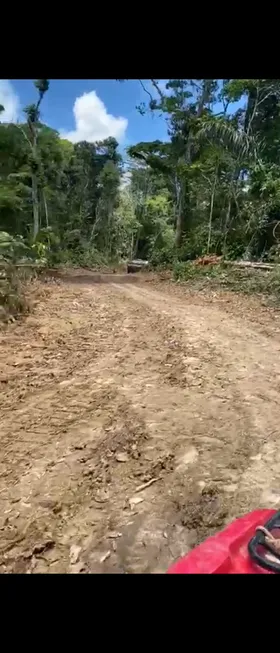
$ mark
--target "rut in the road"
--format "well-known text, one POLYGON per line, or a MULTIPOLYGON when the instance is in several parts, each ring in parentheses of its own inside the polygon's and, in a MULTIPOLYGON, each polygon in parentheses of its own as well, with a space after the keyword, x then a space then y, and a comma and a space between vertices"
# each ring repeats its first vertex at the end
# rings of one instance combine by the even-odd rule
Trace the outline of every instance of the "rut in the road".
MULTIPOLYGON (((122 287, 118 286, 118 290, 170 320, 169 324, 176 325, 177 332, 181 337, 181 346, 193 348, 197 357, 195 361, 187 362, 185 374, 188 379, 188 386, 198 383, 202 391, 196 399, 196 406, 202 401, 200 419, 203 418, 204 430, 208 419, 205 413, 206 404, 209 417, 209 434, 205 439, 211 446, 208 453, 202 452, 203 457, 210 456, 209 462, 200 457, 201 464, 206 470, 209 466, 212 478, 216 463, 221 468, 220 477, 227 476, 227 471, 223 470, 226 463, 228 446, 229 467, 238 470, 239 481, 232 502, 235 515, 244 503, 246 507, 251 499, 252 505, 264 506, 273 494, 277 505, 280 499, 280 485, 276 484, 279 479, 278 413, 280 382, 279 339, 274 339, 262 334, 255 324, 241 316, 229 315, 212 306, 188 304, 182 290, 181 296, 167 300, 166 293, 161 293, 141 288, 122 287), (221 464, 215 454, 215 442, 213 437, 220 430, 223 447, 221 464), (258 472, 254 482, 248 467, 254 467, 263 460, 262 465, 258 464, 258 472), (270 465, 275 461, 272 472, 270 465), (268 459, 271 451, 270 464, 268 459), (258 453, 256 461, 254 455, 258 453)), ((196 440, 197 444, 202 441, 198 436, 196 440)), ((246 312, 244 299, 244 314, 246 312)))
POLYGON ((32 318, 2 334, 1 402, 0 506, 3 519, 0 542, 1 570, 30 572, 109 571, 115 572, 164 571, 173 560, 234 516, 258 506, 279 505, 280 462, 277 441, 280 366, 278 340, 266 336, 252 323, 206 303, 166 288, 162 292, 136 284, 132 286, 61 286, 47 289, 32 318))

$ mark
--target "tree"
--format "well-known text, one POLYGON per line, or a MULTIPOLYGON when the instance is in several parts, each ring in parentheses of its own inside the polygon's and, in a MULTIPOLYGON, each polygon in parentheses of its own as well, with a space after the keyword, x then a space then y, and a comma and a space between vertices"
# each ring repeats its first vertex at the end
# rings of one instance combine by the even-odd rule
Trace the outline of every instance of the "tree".
POLYGON ((119 257, 144 257, 156 264, 171 264, 175 260, 188 260, 205 253, 215 252, 230 257, 268 257, 275 254, 280 233, 280 164, 279 160, 280 126, 280 80, 169 80, 165 86, 153 79, 148 83, 138 80, 146 92, 148 104, 139 106, 140 112, 158 112, 166 122, 168 134, 165 141, 145 141, 129 146, 124 162, 113 137, 94 143, 83 142, 72 144, 40 121, 41 104, 49 85, 47 80, 37 80, 35 84, 38 94, 37 103, 26 107, 26 121, 19 124, 0 123, 0 228, 15 238, 21 236, 27 242, 32 241, 35 248, 45 247, 50 261, 90 264, 96 260, 114 260, 119 257), (237 100, 242 102, 237 111, 233 103, 237 100), (123 171, 130 172, 123 178, 123 171))
MULTIPOLYGON (((41 170, 40 159, 40 152, 38 148, 38 135, 40 127, 39 121, 40 115, 40 106, 44 96, 49 87, 49 80, 36 80, 34 84, 38 91, 39 96, 36 104, 32 104, 25 107, 24 111, 27 117, 28 132, 20 125, 19 128, 28 143, 30 147, 29 165, 31 170, 32 190, 33 218, 33 238, 36 239, 39 231, 39 206, 38 183, 39 174, 41 170)), ((46 202, 44 199, 46 213, 47 213, 46 202)))
POLYGON ((98 180, 100 195, 97 207, 96 220, 92 230, 91 239, 96 241, 99 247, 106 251, 108 255, 112 254, 112 242, 114 231, 114 210, 117 206, 118 202, 118 193, 120 182, 120 172, 113 160, 108 160, 105 164, 98 178, 98 180))
POLYGON ((156 80, 150 80, 157 94, 157 98, 150 97, 149 107, 151 111, 159 111, 166 115, 170 143, 164 143, 142 144, 129 150, 131 156, 140 156, 154 169, 159 169, 169 177, 169 182, 173 185, 176 207, 176 243, 177 247, 181 246, 184 234, 191 224, 192 216, 192 210, 190 202, 190 182, 189 175, 190 167, 199 155, 199 144, 195 136, 201 119, 208 111, 217 87, 215 80, 170 80, 166 85, 166 91, 172 91, 168 95, 161 89, 156 80))

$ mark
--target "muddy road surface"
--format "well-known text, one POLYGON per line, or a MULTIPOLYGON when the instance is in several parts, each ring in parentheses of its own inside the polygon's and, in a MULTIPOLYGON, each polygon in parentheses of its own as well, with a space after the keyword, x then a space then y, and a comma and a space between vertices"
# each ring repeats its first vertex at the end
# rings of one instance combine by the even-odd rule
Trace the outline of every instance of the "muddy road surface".
POLYGON ((110 573, 164 572, 173 561, 235 517, 257 507, 280 507, 280 447, 279 442, 280 356, 279 313, 262 307, 260 302, 225 294, 215 295, 194 294, 176 285, 138 282, 101 284, 42 284, 34 313, 24 320, 13 324, 0 333, 1 446, 0 451, 0 573, 110 573))

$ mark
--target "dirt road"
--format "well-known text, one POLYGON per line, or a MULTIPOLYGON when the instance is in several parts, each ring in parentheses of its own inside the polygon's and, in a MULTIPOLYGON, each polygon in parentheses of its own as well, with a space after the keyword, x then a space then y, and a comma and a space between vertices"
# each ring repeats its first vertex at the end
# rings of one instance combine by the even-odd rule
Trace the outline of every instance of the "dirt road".
POLYGON ((0 452, 0 571, 32 573, 107 573, 164 572, 172 561, 236 516, 256 507, 280 507, 280 457, 279 434, 280 360, 279 314, 262 307, 257 300, 247 300, 224 294, 205 297, 168 284, 89 284, 43 285, 34 314, 0 334, 1 447, 0 452))

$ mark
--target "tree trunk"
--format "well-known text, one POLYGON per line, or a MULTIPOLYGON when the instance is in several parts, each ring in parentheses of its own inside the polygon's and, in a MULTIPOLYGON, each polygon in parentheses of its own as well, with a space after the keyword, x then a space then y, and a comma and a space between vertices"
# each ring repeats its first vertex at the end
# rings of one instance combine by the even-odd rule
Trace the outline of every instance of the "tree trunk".
POLYGON ((257 101, 257 93, 258 95, 257 89, 253 88, 249 91, 248 96, 247 105, 245 113, 244 127, 244 131, 245 133, 249 133, 254 112, 256 103, 257 101))
MULTIPOLYGON (((189 193, 188 182, 184 181, 181 184, 180 196, 176 224, 176 230, 175 241, 176 247, 181 247, 183 234, 185 230, 184 228, 186 220, 186 216, 184 216, 189 200, 189 193)), ((204 80, 203 83, 201 95, 197 110, 197 118, 201 117, 204 108, 210 97, 211 87, 212 80, 204 80)), ((187 140, 185 153, 183 159, 187 165, 191 165, 194 156, 193 149, 194 134, 192 129, 190 129, 187 140)))
POLYGON ((228 228, 230 220, 231 206, 232 201, 230 196, 230 198, 228 204, 228 206, 225 223, 224 232, 223 254, 224 256, 225 254, 227 237, 228 233, 228 228))
POLYGON ((112 243, 112 225, 113 219, 112 221, 113 215, 113 203, 111 199, 109 197, 108 204, 107 215, 106 236, 105 235, 106 241, 106 246, 107 252, 110 256, 111 255, 112 243))
POLYGON ((134 234, 132 233, 131 243, 131 247, 130 256, 131 260, 133 259, 134 245, 134 234))
POLYGON ((245 268, 249 268, 265 270, 269 271, 272 270, 279 269, 279 265, 275 264, 263 263, 247 261, 228 261, 224 260, 223 265, 235 267, 245 268))
POLYGON ((183 216, 183 184, 181 184, 178 206, 178 211, 176 221, 176 222, 175 244, 178 249, 180 247, 182 243, 183 229, 183 225, 184 221, 183 216))
POLYGON ((49 227, 48 210, 47 202, 45 194, 44 189, 42 189, 42 196, 44 205, 45 215, 46 225, 47 229, 49 227))
POLYGON ((209 101, 211 90, 211 85, 213 81, 213 80, 209 79, 205 79, 203 82, 202 92, 201 95, 198 107, 197 116, 197 117, 201 117, 204 107, 207 103, 209 101))
POLYGON ((183 227, 183 218, 181 210, 178 214, 176 224, 175 244, 178 249, 180 247, 182 243, 183 227))
POLYGON ((33 213, 33 239, 35 240, 38 234, 39 230, 39 208, 38 191, 38 187, 36 174, 32 173, 32 191, 33 213))
POLYGON ((216 168, 214 183, 211 195, 210 211, 208 229, 208 235, 207 250, 207 254, 209 254, 210 246, 211 242, 212 228, 212 222, 213 210, 215 194, 217 180, 218 174, 217 175, 217 170, 216 168))

